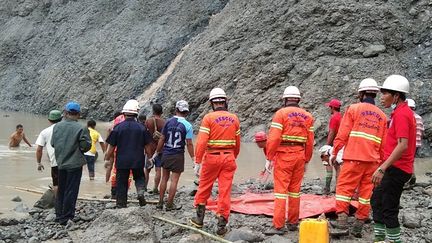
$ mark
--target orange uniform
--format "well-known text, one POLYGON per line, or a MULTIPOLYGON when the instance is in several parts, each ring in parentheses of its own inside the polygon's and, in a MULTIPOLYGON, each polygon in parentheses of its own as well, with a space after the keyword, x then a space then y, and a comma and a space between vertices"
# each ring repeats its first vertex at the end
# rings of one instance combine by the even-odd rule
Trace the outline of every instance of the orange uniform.
POLYGON ((359 199, 359 207, 356 214, 356 219, 363 220, 369 218, 370 204, 370 199, 373 187, 372 180, 372 175, 382 161, 387 122, 386 115, 377 107, 370 103, 364 102, 349 106, 342 120, 337 136, 334 141, 333 157, 334 157, 344 145, 343 163, 336 187, 336 207, 337 213, 344 213, 348 214, 349 205, 356 188, 358 187, 359 199))
POLYGON ((196 145, 195 156, 197 164, 202 163, 201 173, 200 173, 198 190, 195 196, 194 205, 205 204, 210 196, 213 184, 218 179, 219 192, 218 201, 218 207, 217 214, 228 220, 230 211, 231 189, 233 177, 237 167, 235 162, 240 150, 240 126, 239 121, 236 115, 224 110, 218 110, 210 113, 204 116, 200 127, 196 145))
POLYGON ((268 158, 275 162, 274 169, 274 193, 275 197, 274 204, 273 226, 278 229, 284 227, 286 216, 286 201, 289 197, 288 223, 293 224, 297 224, 299 219, 300 193, 300 188, 304 173, 305 164, 311 159, 313 149, 314 139, 313 126, 314 120, 311 114, 296 105, 291 105, 277 111, 272 120, 269 136, 266 146, 268 158))
MULTIPOLYGON (((116 177, 116 159, 117 147, 115 147, 114 150, 114 157, 113 155, 114 161, 111 171, 110 179, 112 188, 115 188, 117 184, 116 177)), ((118 124, 124 121, 125 119, 124 115, 119 115, 114 119, 112 129, 118 124)), ((132 172, 130 172, 130 176, 128 182, 128 189, 130 186, 130 184, 133 177, 132 172)))

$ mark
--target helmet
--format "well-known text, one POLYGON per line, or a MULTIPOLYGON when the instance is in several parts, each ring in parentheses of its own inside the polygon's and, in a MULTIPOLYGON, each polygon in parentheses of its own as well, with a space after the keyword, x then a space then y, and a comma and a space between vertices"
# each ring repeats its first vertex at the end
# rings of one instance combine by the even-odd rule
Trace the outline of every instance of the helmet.
POLYGON ((395 91, 405 93, 409 93, 409 84, 408 80, 404 77, 400 75, 389 75, 391 76, 387 77, 383 84, 383 86, 381 86, 381 89, 383 89, 395 91))
POLYGON ((213 88, 210 93, 209 98, 210 101, 226 101, 227 97, 225 91, 223 89, 219 88, 213 88))
POLYGON ((301 98, 299 89, 297 87, 293 86, 287 86, 289 87, 285 88, 283 95, 283 98, 301 98))
POLYGON ((137 100, 131 99, 133 100, 128 100, 124 106, 123 105, 122 113, 125 113, 138 114, 139 108, 139 104, 137 100))
POLYGON ((414 108, 416 107, 416 104, 414 100, 412 99, 406 99, 407 103, 409 107, 414 108))
POLYGON ((327 145, 323 145, 325 146, 322 146, 319 150, 320 155, 330 155, 332 147, 333 146, 327 145))
POLYGON ((359 87, 358 92, 364 91, 368 91, 376 93, 379 91, 379 87, 377 83, 374 79, 370 78, 363 79, 360 83, 359 87))
POLYGON ((255 142, 259 142, 266 141, 267 139, 266 133, 263 131, 258 131, 260 132, 256 132, 255 135, 255 142))

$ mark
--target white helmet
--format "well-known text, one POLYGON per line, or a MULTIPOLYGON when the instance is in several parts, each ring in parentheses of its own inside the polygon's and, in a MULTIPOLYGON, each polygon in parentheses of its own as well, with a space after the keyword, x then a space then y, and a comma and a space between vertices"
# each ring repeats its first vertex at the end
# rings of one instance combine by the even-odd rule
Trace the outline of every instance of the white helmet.
POLYGON ((416 107, 416 104, 414 100, 412 99, 406 99, 407 103, 409 107, 414 108, 416 107))
POLYGON ((287 86, 289 87, 285 88, 283 95, 283 98, 301 98, 299 89, 297 87, 293 86, 287 86))
POLYGON ((381 87, 381 89, 383 89, 401 92, 406 94, 409 93, 409 83, 407 79, 403 76, 399 75, 390 75, 390 76, 386 78, 386 79, 381 87))
POLYGON ((321 155, 328 155, 330 156, 332 148, 333 147, 329 145, 325 145, 323 146, 319 149, 320 156, 321 155))
POLYGON ((139 108, 139 104, 137 100, 131 99, 133 100, 128 100, 124 106, 123 105, 122 113, 125 113, 138 114, 139 108))
POLYGON ((370 78, 366 78, 361 81, 359 87, 358 92, 365 91, 369 91, 375 93, 377 93, 379 91, 379 87, 377 83, 374 79, 370 78))
POLYGON ((219 102, 226 101, 227 97, 227 96, 224 90, 220 88, 213 88, 210 93, 209 98, 210 101, 214 101, 219 102))

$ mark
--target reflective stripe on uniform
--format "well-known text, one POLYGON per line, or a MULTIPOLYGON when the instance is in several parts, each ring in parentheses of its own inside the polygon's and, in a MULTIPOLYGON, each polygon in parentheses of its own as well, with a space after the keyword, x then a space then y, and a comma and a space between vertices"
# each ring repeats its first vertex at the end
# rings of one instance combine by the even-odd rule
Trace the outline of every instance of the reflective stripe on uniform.
POLYGON ((210 145, 218 145, 222 146, 229 145, 236 145, 236 141, 234 140, 209 140, 207 144, 210 145))
POLYGON ((271 127, 276 128, 282 130, 283 130, 283 125, 279 123, 273 122, 271 123, 271 127))
POLYGON ((351 200, 351 197, 344 196, 342 195, 337 195, 336 193, 336 200, 339 201, 348 202, 348 204, 351 200))
POLYGON ((288 192, 288 196, 294 198, 300 198, 300 193, 288 192))
POLYGON ((293 141, 298 142, 305 143, 307 139, 306 137, 298 136, 283 135, 281 136, 283 141, 293 141))
POLYGON ((309 129, 309 131, 314 132, 314 127, 312 125, 309 129))
POLYGON ((236 131, 236 134, 237 136, 240 135, 240 129, 236 131))
POLYGON ((209 134, 210 133, 210 129, 205 127, 201 127, 200 126, 199 131, 202 132, 209 134))
POLYGON ((275 198, 278 199, 287 199, 288 195, 289 194, 275 193, 274 194, 275 198))
POLYGON ((365 133, 366 132, 355 131, 351 131, 350 134, 350 138, 351 136, 354 137, 358 137, 365 138, 365 139, 373 141, 379 144, 381 144, 381 138, 378 137, 371 134, 365 133))
POLYGON ((366 199, 359 197, 358 199, 359 203, 366 205, 370 205, 370 199, 366 199))

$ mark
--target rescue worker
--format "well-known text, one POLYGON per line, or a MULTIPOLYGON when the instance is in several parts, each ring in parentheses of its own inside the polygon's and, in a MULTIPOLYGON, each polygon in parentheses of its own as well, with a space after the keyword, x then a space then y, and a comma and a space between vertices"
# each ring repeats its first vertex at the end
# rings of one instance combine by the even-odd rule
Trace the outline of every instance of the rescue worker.
POLYGON ((409 180, 413 171, 413 167, 416 145, 416 124, 414 114, 405 101, 406 96, 409 92, 409 82, 405 77, 398 75, 391 75, 385 80, 381 89, 381 104, 386 108, 393 108, 384 146, 384 161, 373 173, 372 180, 375 185, 371 201, 373 214, 374 226, 374 242, 385 241, 386 233, 390 242, 401 243, 400 232, 400 225, 398 219, 400 198, 402 193, 404 184, 409 180))
MULTIPOLYGON (((330 108, 331 116, 329 121, 328 132, 327 140, 326 145, 333 146, 333 142, 335 137, 336 137, 340 124, 341 120, 342 117, 340 112, 341 102, 337 99, 333 99, 325 105, 330 108)), ((325 167, 326 171, 325 186, 323 192, 324 196, 330 194, 331 180, 332 182, 333 174, 333 167, 336 172, 336 180, 339 173, 340 168, 338 162, 333 165, 329 162, 325 167)))
POLYGON ((294 86, 289 86, 283 92, 284 107, 278 110, 273 117, 266 146, 268 159, 274 162, 274 204, 273 227, 264 233, 268 235, 275 234, 283 234, 286 217, 286 202, 289 197, 288 219, 286 223, 288 230, 293 231, 297 230, 299 218, 300 194, 300 189, 306 165, 310 160, 312 156, 314 140, 314 136, 313 127, 314 119, 310 113, 298 106, 301 98, 299 89, 294 86))
POLYGON ((213 111, 205 115, 200 126, 196 145, 195 156, 195 172, 199 171, 199 167, 202 165, 200 173, 198 190, 195 196, 194 205, 197 206, 196 216, 189 221, 198 228, 202 228, 205 212, 205 207, 207 200, 210 196, 214 182, 218 179, 218 186, 217 229, 216 233, 219 235, 225 234, 230 212, 231 190, 233 177, 237 167, 235 162, 240 150, 240 125, 238 117, 235 114, 228 112, 228 101, 225 92, 220 88, 215 88, 210 91, 209 100, 213 111))
POLYGON ((336 187, 336 212, 338 216, 337 221, 333 226, 332 234, 348 234, 348 215, 350 202, 357 188, 359 205, 355 215, 356 219, 350 233, 357 238, 361 238, 364 221, 368 219, 370 210, 370 199, 373 187, 372 180, 372 175, 378 167, 382 160, 387 121, 386 116, 375 104, 375 98, 379 89, 378 85, 374 79, 368 78, 361 81, 358 91, 360 102, 349 106, 344 115, 341 122, 340 128, 334 142, 331 162, 334 164, 339 151, 344 147, 343 160, 344 161, 339 175, 336 187))
POLYGON ((266 148, 267 136, 265 132, 264 131, 260 131, 256 133, 255 132, 254 138, 256 143, 259 148, 263 149, 263 152, 266 158, 265 167, 261 174, 263 176, 266 174, 272 174, 273 164, 270 160, 267 159, 267 152, 266 148))
POLYGON ((114 127, 107 139, 108 147, 105 158, 106 163, 110 163, 110 159, 114 154, 115 147, 117 150, 115 154, 116 180, 116 204, 117 208, 123 208, 127 206, 128 179, 131 170, 132 172, 135 183, 139 204, 141 206, 147 205, 144 196, 145 178, 144 171, 145 155, 150 156, 151 150, 151 137, 144 125, 138 122, 136 119, 138 115, 139 108, 138 101, 134 100, 128 100, 124 106, 122 112, 124 114, 125 120, 114 127))
MULTIPOLYGON (((422 145, 422 138, 424 130, 424 126, 422 117, 415 112, 416 108, 416 104, 414 100, 412 99, 407 99, 407 103, 408 105, 411 109, 413 111, 416 123, 416 153, 414 154, 418 155, 418 152, 422 145)), ((415 185, 416 181, 416 177, 413 170, 411 179, 405 184, 404 189, 409 189, 413 187, 415 185)))

